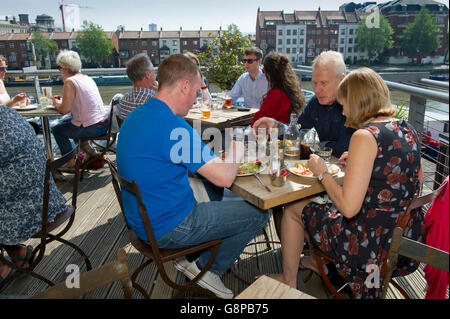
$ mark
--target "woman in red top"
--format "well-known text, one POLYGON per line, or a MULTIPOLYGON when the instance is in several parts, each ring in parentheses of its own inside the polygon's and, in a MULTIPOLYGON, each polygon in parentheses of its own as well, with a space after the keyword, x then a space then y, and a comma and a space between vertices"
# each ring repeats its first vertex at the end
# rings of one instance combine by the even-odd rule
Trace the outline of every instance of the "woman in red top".
POLYGON ((290 113, 295 112, 297 115, 305 105, 305 99, 301 91, 299 82, 297 76, 294 72, 287 56, 274 52, 273 52, 266 56, 263 63, 264 67, 263 71, 269 83, 270 89, 264 99, 259 111, 255 113, 251 125, 260 118, 265 117, 273 118, 280 122, 287 123, 290 118, 290 113))

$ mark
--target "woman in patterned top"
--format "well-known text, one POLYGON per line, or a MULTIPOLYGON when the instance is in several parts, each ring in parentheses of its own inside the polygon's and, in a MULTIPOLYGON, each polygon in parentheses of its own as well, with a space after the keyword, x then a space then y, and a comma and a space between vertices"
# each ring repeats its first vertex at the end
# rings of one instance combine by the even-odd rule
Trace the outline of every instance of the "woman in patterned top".
MULTIPOLYGON (((19 113, 5 106, 0 106, 0 242, 1 254, 5 250, 15 263, 19 266, 27 263, 31 255, 32 246, 25 246, 19 243, 27 240, 41 229, 43 192, 44 186, 45 164, 46 160, 43 145, 38 139, 33 129, 19 113)), ((53 221, 55 216, 67 208, 65 198, 57 188, 52 177, 50 183, 49 222, 53 221)), ((0 263, 0 283, 10 273, 11 268, 0 263)))
MULTIPOLYGON (((327 255, 334 259, 336 268, 349 285, 355 298, 377 298, 381 296, 381 268, 386 259, 392 238, 392 232, 402 218, 408 218, 404 235, 415 240, 422 241, 423 215, 415 211, 409 216, 405 215, 408 205, 414 196, 419 192, 422 180, 419 140, 417 133, 412 126, 403 120, 393 119, 395 109, 391 106, 389 90, 381 77, 371 69, 362 68, 352 72, 340 83, 337 93, 338 101, 342 104, 347 126, 357 129, 351 139, 347 159, 347 167, 342 186, 338 184, 328 172, 324 161, 316 155, 311 155, 309 168, 321 181, 332 203, 318 204, 311 199, 306 199, 293 203, 285 208, 282 220, 283 273, 272 276, 277 279, 295 288, 298 268, 308 268, 318 273, 317 265, 312 257, 299 259, 302 251, 305 238, 327 255)), ((416 269, 418 265, 410 260, 404 260, 396 270, 403 275, 416 269)))

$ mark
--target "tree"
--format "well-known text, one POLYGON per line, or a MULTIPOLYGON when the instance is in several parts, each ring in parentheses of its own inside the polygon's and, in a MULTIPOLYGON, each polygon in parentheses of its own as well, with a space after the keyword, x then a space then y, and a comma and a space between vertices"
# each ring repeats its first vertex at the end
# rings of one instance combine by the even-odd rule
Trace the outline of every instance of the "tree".
POLYGON ((36 56, 36 60, 41 62, 41 66, 45 68, 46 66, 46 60, 48 56, 56 52, 57 52, 58 48, 56 41, 48 39, 46 39, 42 33, 38 31, 34 31, 33 33, 32 31, 32 39, 31 41, 34 46, 36 56))
POLYGON ((426 9, 422 9, 416 16, 414 22, 409 24, 400 37, 401 43, 403 48, 406 53, 413 55, 417 57, 417 64, 420 64, 422 57, 432 52, 438 48, 440 44, 438 36, 439 31, 435 22, 426 9))
POLYGON ((235 24, 231 24, 220 38, 216 38, 209 44, 205 50, 198 55, 201 65, 205 67, 205 74, 209 81, 217 83, 221 89, 230 90, 240 75, 246 71, 241 61, 245 48, 251 46, 251 42, 247 37, 243 36, 235 24))
POLYGON ((355 48, 359 51, 363 51, 367 50, 368 54, 369 62, 373 62, 376 58, 382 56, 384 52, 392 47, 393 43, 392 36, 394 32, 387 19, 381 14, 379 14, 379 24, 375 26, 368 22, 366 24, 366 21, 369 17, 364 18, 359 22, 357 31, 356 32, 356 43, 355 48))
POLYGON ((88 61, 93 64, 100 66, 104 59, 110 55, 113 48, 113 45, 111 40, 107 38, 106 34, 103 30, 101 26, 96 25, 92 22, 84 21, 82 27, 82 29, 79 33, 76 39, 76 44, 77 48, 83 59, 88 61))

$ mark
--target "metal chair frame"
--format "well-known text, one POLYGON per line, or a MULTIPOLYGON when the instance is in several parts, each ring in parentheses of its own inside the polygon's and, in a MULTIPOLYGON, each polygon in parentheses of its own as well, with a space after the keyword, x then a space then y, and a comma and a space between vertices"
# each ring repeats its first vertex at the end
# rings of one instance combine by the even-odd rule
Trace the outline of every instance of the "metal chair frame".
MULTIPOLYGON (((116 99, 111 101, 111 107, 110 112, 108 118, 108 129, 106 134, 96 137, 89 137, 79 138, 77 148, 78 152, 82 151, 82 144, 87 141, 88 142, 92 142, 94 145, 100 152, 91 157, 84 163, 80 174, 80 178, 83 179, 84 171, 89 170, 88 166, 93 162, 97 160, 103 160, 103 156, 109 151, 114 153, 117 151, 113 147, 116 141, 117 137, 117 132, 112 132, 112 128, 114 109, 119 103, 120 99, 116 99), (106 146, 103 146, 95 141, 106 141, 106 146)), ((92 153, 87 155, 93 155, 92 153)))
POLYGON ((34 269, 44 257, 47 244, 53 241, 58 241, 74 249, 83 257, 88 271, 92 269, 90 261, 88 257, 80 247, 61 237, 69 230, 73 223, 75 218, 77 196, 78 192, 78 182, 79 172, 78 168, 79 164, 76 147, 73 150, 62 157, 52 161, 47 158, 46 165, 44 183, 42 218, 41 230, 30 238, 35 238, 40 239, 39 244, 33 250, 28 267, 22 268, 18 267, 17 265, 0 254, 0 262, 6 264, 16 272, 4 279, 0 285, 0 289, 19 275, 19 274, 24 273, 32 276, 43 281, 52 287, 54 284, 51 280, 33 271, 34 269), (73 179, 72 200, 71 205, 65 210, 59 213, 55 218, 53 222, 48 222, 48 215, 50 188, 51 172, 55 170, 72 159, 75 158, 75 175, 73 179), (66 226, 56 234, 50 233, 65 223, 67 222, 66 226))
POLYGON ((134 271, 131 278, 134 287, 146 298, 151 298, 143 287, 136 282, 136 278, 141 271, 153 261, 155 262, 158 270, 164 282, 169 286, 179 291, 175 298, 180 297, 185 291, 191 291, 205 294, 214 298, 218 298, 213 293, 206 289, 193 286, 209 269, 217 253, 221 240, 219 239, 192 246, 176 249, 162 249, 158 247, 146 209, 143 203, 140 191, 136 181, 129 181, 121 177, 118 173, 117 169, 113 163, 107 159, 108 164, 112 175, 112 181, 121 210, 126 225, 128 236, 132 245, 142 254, 148 259, 134 271), (179 285, 169 278, 164 267, 165 263, 190 254, 202 251, 210 249, 211 255, 208 261, 199 274, 186 285, 179 285), (138 202, 140 215, 141 215, 149 241, 148 243, 139 238, 129 226, 123 208, 121 187, 136 196, 138 202))

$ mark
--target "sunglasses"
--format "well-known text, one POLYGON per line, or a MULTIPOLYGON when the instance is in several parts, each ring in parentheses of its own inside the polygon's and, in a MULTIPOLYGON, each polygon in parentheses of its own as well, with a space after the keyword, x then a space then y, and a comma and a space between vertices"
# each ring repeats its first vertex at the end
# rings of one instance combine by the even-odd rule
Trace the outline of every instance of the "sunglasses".
POLYGON ((243 63, 253 64, 252 63, 259 60, 260 59, 258 59, 243 59, 243 63))
POLYGON ((7 67, 3 66, 4 67, 0 67, 0 72, 5 72, 7 69, 7 67))

